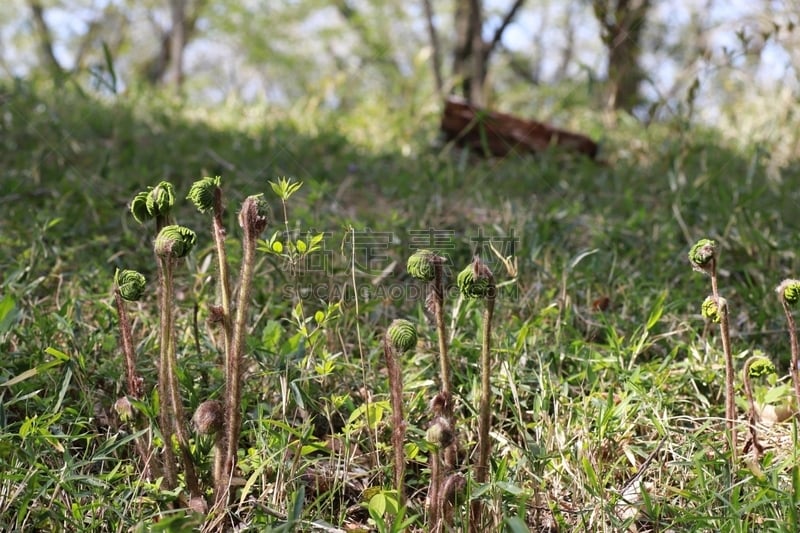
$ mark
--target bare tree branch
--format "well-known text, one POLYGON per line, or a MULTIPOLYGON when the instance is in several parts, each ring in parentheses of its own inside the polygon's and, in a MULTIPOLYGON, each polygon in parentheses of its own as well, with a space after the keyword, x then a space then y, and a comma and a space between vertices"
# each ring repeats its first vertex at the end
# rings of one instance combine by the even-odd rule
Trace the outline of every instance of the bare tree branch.
POLYGON ((170 53, 169 81, 175 90, 179 91, 182 85, 184 76, 183 67, 183 59, 185 46, 188 41, 188 34, 189 30, 186 18, 186 0, 170 0, 170 10, 172 22, 172 29, 169 41, 170 53))
POLYGON ((573 23, 574 13, 572 6, 568 6, 567 9, 565 25, 566 43, 561 56, 561 60, 558 67, 557 66, 555 77, 556 81, 562 81, 566 76, 567 70, 574 56, 575 36, 575 28, 573 23))
POLYGON ((157 54, 144 65, 142 70, 146 80, 154 85, 163 81, 171 67, 172 82, 176 81, 173 62, 177 60, 173 53, 179 49, 181 53, 195 35, 197 22, 207 0, 199 0, 190 3, 184 0, 171 0, 172 20, 169 29, 163 30, 155 20, 150 19, 159 34, 159 48, 157 54), (183 2, 183 16, 176 8, 182 7, 173 5, 174 1, 183 2))
POLYGON ((441 51, 437 33, 433 20, 433 10, 430 0, 423 0, 423 4, 426 18, 427 28, 429 39, 432 49, 432 60, 437 93, 442 97, 444 94, 444 87, 441 62, 441 51))
POLYGON ((504 17, 500 25, 496 30, 492 39, 484 48, 483 52, 486 59, 488 59, 490 55, 501 41, 503 34, 515 17, 520 8, 524 5, 525 0, 516 0, 504 17))
POLYGON ((44 18, 44 9, 40 0, 29 0, 28 4, 32 12, 34 25, 39 46, 39 57, 42 64, 49 72, 55 76, 60 76, 64 74, 64 69, 54 54, 53 45, 52 33, 44 18))

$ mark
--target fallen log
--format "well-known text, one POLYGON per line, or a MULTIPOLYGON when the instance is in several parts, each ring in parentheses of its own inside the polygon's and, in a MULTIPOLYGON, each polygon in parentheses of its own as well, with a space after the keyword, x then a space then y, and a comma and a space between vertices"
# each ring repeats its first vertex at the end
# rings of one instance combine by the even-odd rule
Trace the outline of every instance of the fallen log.
POLYGON ((481 109, 456 98, 447 98, 445 104, 441 124, 441 128, 447 140, 468 148, 481 155, 503 157, 512 152, 524 152, 536 154, 554 146, 585 155, 592 159, 596 158, 599 146, 587 136, 559 129, 537 121, 523 119, 508 114, 481 109))

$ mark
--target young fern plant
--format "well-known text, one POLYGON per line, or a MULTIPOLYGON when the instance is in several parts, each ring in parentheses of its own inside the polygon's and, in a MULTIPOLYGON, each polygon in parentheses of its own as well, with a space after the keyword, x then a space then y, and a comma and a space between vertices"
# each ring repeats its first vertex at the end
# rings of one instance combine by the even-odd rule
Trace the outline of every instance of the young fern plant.
POLYGON ((428 310, 432 312, 436 323, 438 340, 441 390, 445 400, 444 412, 446 416, 450 416, 452 395, 451 384, 451 373, 449 360, 444 312, 444 258, 430 250, 424 249, 416 252, 410 256, 407 262, 407 271, 413 277, 429 284, 426 302, 428 310))
POLYGON ((405 501, 404 488, 405 458, 404 444, 406 427, 406 423, 404 418, 402 369, 398 359, 404 353, 415 348, 417 343, 417 330, 410 321, 403 319, 395 319, 387 329, 384 338, 384 352, 390 389, 390 401, 392 409, 392 447, 394 455, 394 478, 398 501, 398 507, 402 507, 405 501))
MULTIPOLYGON (((221 305, 212 307, 212 315, 224 326, 224 353, 225 396, 223 401, 210 400, 202 403, 193 416, 194 425, 200 435, 214 435, 214 460, 213 477, 215 504, 218 508, 226 504, 230 493, 230 485, 236 465, 236 455, 241 427, 242 393, 242 364, 251 287, 253 280, 257 241, 267 224, 268 207, 261 195, 249 196, 243 203, 238 220, 244 232, 238 305, 234 306, 225 247, 225 230, 222 220, 222 204, 221 177, 206 177, 194 183, 187 197, 202 212, 213 211, 212 228, 219 269, 219 290, 221 305)), ((168 182, 163 182, 136 195, 130 205, 130 211, 140 224, 155 218, 158 232, 154 244, 160 279, 159 304, 160 325, 159 340, 159 424, 164 443, 161 466, 166 490, 177 488, 179 471, 175 443, 180 456, 184 481, 191 497, 188 503, 193 510, 203 512, 207 510, 191 453, 177 377, 177 363, 174 333, 173 303, 174 297, 173 278, 175 265, 190 253, 196 241, 196 234, 190 229, 172 224, 171 212, 175 198, 174 190, 168 182)), ((139 281, 135 275, 124 272, 117 274, 118 295, 139 281)), ((123 326, 122 338, 128 376, 133 364, 131 344, 123 326)), ((133 390, 134 380, 129 376, 129 389, 133 390)))
POLYGON ((114 290, 115 302, 119 318, 120 336, 125 363, 126 372, 127 390, 129 396, 135 399, 141 399, 143 392, 143 379, 138 374, 136 368, 136 358, 133 346, 131 326, 126 308, 125 302, 134 302, 140 300, 144 294, 146 287, 146 278, 140 273, 133 270, 122 270, 116 269, 114 280, 115 286, 114 290))
POLYGON ((431 410, 435 414, 426 433, 426 440, 433 447, 430 453, 430 481, 427 499, 428 517, 428 531, 437 533, 447 526, 452 526, 452 513, 448 523, 443 512, 444 495, 443 490, 444 477, 442 453, 453 445, 455 435, 449 418, 443 415, 443 411, 446 400, 441 392, 435 396, 431 403, 431 410))
POLYGON ((156 233, 160 232, 165 226, 172 224, 171 211, 175 202, 175 193, 173 185, 166 181, 162 181, 154 187, 150 187, 145 191, 137 193, 130 204, 130 211, 136 221, 142 224, 151 219, 155 219, 156 223, 156 233))
MULTIPOLYGON (((453 399, 451 375, 451 366, 448 353, 448 344, 444 308, 444 258, 433 251, 422 248, 410 256, 407 262, 407 272, 413 277, 427 283, 426 309, 433 314, 436 326, 438 340, 440 379, 440 392, 438 396, 441 406, 441 415, 447 419, 451 427, 455 427, 455 422, 453 414, 453 399)), ((457 442, 455 437, 450 444, 443 449, 443 462, 446 467, 451 470, 455 468, 457 460, 457 442)))
POLYGON ((786 317, 790 339, 791 359, 790 373, 793 384, 795 398, 794 409, 800 409, 800 348, 796 328, 796 323, 793 316, 792 309, 800 300, 800 280, 792 279, 786 279, 776 289, 786 317))
POLYGON ((242 244, 243 248, 239 280, 238 302, 236 308, 229 354, 226 358, 224 410, 224 435, 221 446, 223 452, 219 477, 215 481, 215 506, 221 508, 229 500, 231 482, 235 471, 239 437, 241 429, 242 391, 242 360, 244 356, 244 349, 248 311, 255 266, 255 253, 259 236, 265 230, 268 223, 269 207, 261 194, 247 197, 242 204, 238 219, 243 232, 242 244))
POLYGON ((224 458, 225 451, 224 446, 224 404, 217 400, 206 400, 197 407, 192 419, 194 427, 198 434, 212 436, 214 440, 213 448, 214 460, 212 474, 212 480, 215 485, 221 479, 222 465, 224 458))
POLYGON ((752 446, 756 460, 760 458, 764 450, 758 439, 758 429, 757 425, 761 420, 761 415, 765 405, 759 405, 756 400, 752 382, 752 379, 757 378, 775 373, 775 368, 771 361, 767 358, 759 355, 753 355, 745 363, 742 372, 742 377, 744 388, 746 398, 748 402, 748 422, 750 434, 750 441, 745 447, 745 453, 747 452, 748 446, 752 446))
MULTIPOLYGON (((491 394, 490 376, 492 363, 491 354, 492 322, 496 296, 496 288, 493 274, 486 264, 476 255, 473 263, 460 272, 457 278, 457 284, 462 295, 469 299, 481 298, 485 300, 485 309, 483 317, 483 327, 480 364, 481 372, 481 387, 479 407, 478 436, 478 458, 475 468, 474 478, 476 483, 481 484, 488 482, 489 466, 489 458, 491 447, 489 437, 491 394)), ((470 513, 470 530, 479 532, 482 527, 483 501, 477 498, 472 501, 470 513)))
POLYGON ((221 176, 212 177, 205 177, 195 182, 191 187, 187 197, 201 213, 212 212, 212 235, 214 240, 218 267, 218 291, 221 305, 216 307, 212 311, 217 321, 221 323, 223 330, 225 364, 227 368, 227 359, 230 353, 233 333, 232 308, 232 300, 227 255, 225 245, 226 231, 222 219, 223 209, 221 183, 221 176))
POLYGON ((155 219, 157 235, 154 244, 160 281, 159 302, 160 325, 159 332, 159 374, 158 379, 159 401, 159 427, 163 440, 161 468, 164 478, 163 485, 167 490, 176 488, 178 479, 178 466, 172 441, 176 439, 182 460, 186 485, 194 502, 203 500, 188 443, 188 435, 183 422, 183 407, 178 387, 174 338, 172 319, 173 295, 173 270, 179 259, 183 258, 190 252, 196 241, 196 236, 192 230, 172 224, 171 212, 175 201, 174 187, 168 182, 162 181, 157 185, 135 195, 129 206, 130 211, 136 221, 143 224, 151 219, 155 219))
POLYGON ((196 242, 196 233, 188 228, 176 225, 169 225, 162 228, 155 239, 154 250, 158 260, 161 285, 159 295, 160 335, 159 395, 160 399, 160 422, 162 435, 164 439, 164 468, 165 480, 173 489, 177 484, 177 472, 172 440, 175 436, 181 456, 186 486, 193 501, 203 499, 189 445, 189 437, 184 421, 185 416, 177 376, 177 360, 175 346, 173 316, 174 294, 174 268, 180 260, 188 256, 196 242))
MULTIPOLYGON (((120 398, 115 404, 115 409, 122 420, 129 422, 135 432, 141 429, 142 422, 141 417, 135 413, 130 399, 139 400, 143 397, 143 379, 138 373, 136 367, 136 357, 133 345, 131 326, 125 303, 139 301, 144 295, 146 288, 146 278, 140 273, 133 270, 121 270, 117 269, 114 278, 114 296, 119 319, 120 337, 121 346, 125 361, 125 369, 127 388, 127 397, 120 398)), ((145 479, 152 480, 155 468, 152 462, 152 455, 149 441, 141 436, 135 439, 135 448, 140 461, 142 473, 145 479)))
POLYGON ((727 301, 719 295, 716 275, 717 259, 716 243, 709 239, 701 239, 690 249, 689 258, 692 268, 699 272, 709 275, 711 279, 712 293, 703 303, 701 309, 703 317, 719 324, 720 334, 725 360, 725 408, 726 430, 731 458, 735 462, 737 449, 736 412, 734 389, 734 382, 735 376, 729 328, 728 308, 727 301))

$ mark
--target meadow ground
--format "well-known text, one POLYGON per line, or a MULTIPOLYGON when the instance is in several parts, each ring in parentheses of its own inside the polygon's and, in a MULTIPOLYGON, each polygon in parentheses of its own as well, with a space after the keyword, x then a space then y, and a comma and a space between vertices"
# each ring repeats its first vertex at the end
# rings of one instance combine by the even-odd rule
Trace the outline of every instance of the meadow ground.
MULTIPOLYGON (((424 530, 429 446, 425 441, 430 400, 437 390, 436 329, 425 311, 424 288, 405 273, 406 258, 417 248, 435 248, 447 258, 450 272, 446 302, 462 472, 469 478, 476 436, 482 302, 461 299, 453 288, 454 275, 478 254, 490 265, 499 286, 493 338, 491 483, 480 487, 468 483, 464 498, 482 498, 495 525, 513 531, 793 531, 797 528, 800 480, 790 422, 788 450, 768 450, 757 468, 740 459, 732 469, 724 435, 724 361, 716 327, 705 325, 699 306, 710 291, 709 278, 691 270, 686 255, 695 240, 708 236, 719 243, 720 292, 728 299, 735 367, 762 351, 787 375, 790 349, 785 320, 774 289, 783 278, 799 276, 800 170, 795 164, 771 165, 769 146, 728 142, 717 132, 676 122, 644 128, 619 118, 616 127, 587 114, 578 125, 603 142, 603 164, 557 154, 486 161, 436 142, 438 103, 399 110, 362 109, 342 116, 299 106, 283 111, 233 105, 206 111, 147 94, 97 100, 71 88, 45 91, 20 83, 0 88, 0 452, 0 529, 175 530, 199 525, 203 518, 170 508, 176 495, 142 479, 135 467, 130 430, 111 409, 125 390, 112 289, 115 268, 137 268, 150 279, 153 295, 130 307, 139 368, 153 403, 158 335, 152 229, 135 223, 127 209, 132 196, 166 178, 179 192, 175 217, 198 232, 198 247, 177 275, 179 376, 187 412, 221 393, 220 352, 206 319, 216 298, 209 221, 183 200, 194 179, 220 174, 227 204, 228 248, 234 266, 239 259, 236 213, 244 196, 264 192, 275 218, 264 234, 324 232, 323 249, 294 266, 275 254, 259 254, 248 340, 243 432, 238 456, 245 484, 230 511, 252 529, 389 528, 394 510, 381 507, 392 486, 388 388, 380 339, 392 318, 408 318, 418 325, 420 343, 401 359, 405 384, 408 529, 424 530), (284 209, 268 184, 282 175, 304 183, 284 209), (504 265, 489 244, 510 261, 504 265)), ((194 436, 192 452, 207 473, 211 442, 194 436)), ((456 505, 455 526, 464 528, 468 506, 456 505)), ((737 378, 737 407, 741 418, 748 407, 737 378)))

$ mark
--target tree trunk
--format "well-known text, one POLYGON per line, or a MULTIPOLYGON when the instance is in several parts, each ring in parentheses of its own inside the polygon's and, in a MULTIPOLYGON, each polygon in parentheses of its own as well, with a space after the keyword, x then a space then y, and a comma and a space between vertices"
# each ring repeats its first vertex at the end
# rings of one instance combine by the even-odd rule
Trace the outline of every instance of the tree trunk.
POLYGON ((172 22, 172 30, 169 45, 170 49, 169 82, 177 93, 181 89, 184 75, 183 66, 184 50, 188 41, 186 13, 186 0, 170 0, 170 6, 172 22))
POLYGON ((454 52, 453 75, 461 91, 462 95, 469 103, 480 106, 485 105, 484 85, 487 73, 485 58, 483 51, 485 44, 481 35, 482 25, 482 7, 481 0, 457 0, 455 15, 456 40, 454 52))
POLYGON ((641 38, 645 26, 647 14, 652 0, 593 0, 593 8, 602 30, 602 39, 608 51, 608 92, 607 107, 617 109, 622 109, 630 112, 640 102, 639 93, 639 86, 645 75, 638 63, 641 52, 641 38))
POLYGON ((460 86, 463 97, 471 104, 484 107, 487 103, 487 81, 489 61, 492 53, 500 43, 504 32, 526 0, 515 0, 495 31, 492 39, 488 42, 484 40, 482 35, 483 25, 483 9, 482 0, 456 0, 455 20, 456 40, 454 52, 453 75, 460 86))
POLYGON ((198 0, 191 2, 187 0, 170 0, 170 12, 171 16, 170 27, 167 31, 160 30, 160 45, 157 54, 144 64, 142 70, 143 77, 150 85, 156 85, 167 82, 171 83, 176 89, 180 88, 184 79, 184 63, 183 59, 185 48, 194 35, 198 18, 207 0, 198 0))
POLYGON ((51 31, 44 18, 44 9, 40 0, 29 0, 29 6, 32 12, 35 32, 38 43, 38 53, 40 64, 55 78, 61 78, 65 72, 54 53, 52 35, 51 31))
POLYGON ((434 77, 436 89, 440 97, 444 96, 444 83, 442 75, 441 58, 441 51, 437 31, 433 19, 433 9, 431 4, 431 0, 422 0, 426 19, 426 25, 429 39, 432 50, 432 58, 434 77))

